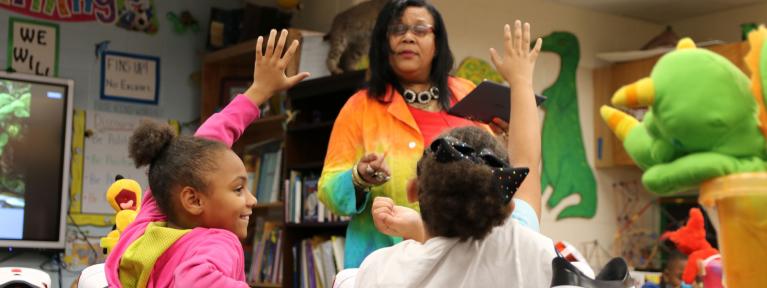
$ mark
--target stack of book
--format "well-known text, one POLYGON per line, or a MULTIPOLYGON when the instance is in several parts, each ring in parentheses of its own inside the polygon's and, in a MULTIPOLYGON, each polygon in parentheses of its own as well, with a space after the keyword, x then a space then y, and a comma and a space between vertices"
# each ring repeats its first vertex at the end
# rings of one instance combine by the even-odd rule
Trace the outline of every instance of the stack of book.
POLYGON ((296 258, 293 276, 294 278, 293 282, 299 284, 298 287, 305 288, 331 288, 336 274, 343 269, 344 253, 344 244, 345 238, 340 236, 324 237, 316 236, 310 239, 305 239, 296 244, 293 248, 294 260, 296 258))
POLYGON ((247 279, 249 283, 267 283, 278 284, 282 283, 282 242, 283 244, 282 236, 283 230, 281 223, 269 221, 264 222, 262 218, 258 218, 256 225, 256 231, 254 236, 252 253, 250 265, 248 270, 247 279))
POLYGON ((318 192, 318 185, 319 175, 312 173, 306 174, 292 169, 289 174, 289 178, 284 180, 285 217, 286 223, 314 223, 337 222, 348 221, 350 217, 336 215, 321 202, 319 201, 318 192))
POLYGON ((245 155, 243 160, 248 176, 249 189, 256 197, 259 204, 265 204, 277 202, 279 200, 280 184, 281 175, 280 175, 282 160, 282 151, 281 142, 277 140, 270 140, 263 143, 258 143, 250 146, 251 153, 245 155))

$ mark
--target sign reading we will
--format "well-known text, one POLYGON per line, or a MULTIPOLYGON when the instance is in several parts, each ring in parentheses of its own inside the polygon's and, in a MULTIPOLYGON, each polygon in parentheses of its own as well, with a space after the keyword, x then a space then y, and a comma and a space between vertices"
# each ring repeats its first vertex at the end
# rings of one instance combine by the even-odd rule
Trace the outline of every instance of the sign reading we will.
POLYGON ((101 81, 101 98, 151 104, 157 104, 159 96, 159 75, 160 63, 159 58, 156 57, 110 51, 106 51, 101 58, 102 83, 101 81))
POLYGON ((10 32, 8 44, 8 59, 9 67, 17 72, 45 76, 58 76, 59 33, 58 26, 59 25, 37 21, 11 17, 9 21, 10 32))

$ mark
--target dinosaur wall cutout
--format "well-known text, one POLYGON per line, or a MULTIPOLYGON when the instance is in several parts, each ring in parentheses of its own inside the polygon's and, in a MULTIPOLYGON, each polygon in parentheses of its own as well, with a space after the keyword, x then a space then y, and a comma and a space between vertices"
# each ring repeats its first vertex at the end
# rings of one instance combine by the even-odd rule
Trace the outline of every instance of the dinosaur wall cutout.
POLYGON ((578 203, 566 207, 557 215, 557 219, 576 217, 583 218, 592 218, 596 214, 597 202, 596 180, 587 160, 580 123, 576 82, 576 76, 580 55, 579 43, 577 37, 569 32, 555 32, 543 37, 543 43, 541 51, 556 53, 560 58, 560 72, 554 83, 541 93, 548 99, 541 105, 546 112, 543 124, 542 137, 542 155, 543 163, 541 179, 543 191, 549 186, 553 187, 553 192, 547 202, 547 207, 552 208, 558 205, 564 199, 574 194, 580 195, 580 199, 578 203))

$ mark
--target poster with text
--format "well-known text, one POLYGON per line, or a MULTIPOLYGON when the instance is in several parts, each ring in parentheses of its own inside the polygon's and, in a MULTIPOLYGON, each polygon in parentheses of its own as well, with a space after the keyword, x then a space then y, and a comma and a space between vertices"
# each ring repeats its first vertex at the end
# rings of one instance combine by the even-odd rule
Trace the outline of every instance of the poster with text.
POLYGON ((8 56, 7 63, 12 70, 19 73, 32 74, 36 75, 53 77, 58 76, 59 32, 59 28, 57 24, 47 23, 39 21, 12 17, 9 19, 8 56))
POLYGON ((109 100, 117 100, 148 104, 158 104, 159 93, 160 59, 157 57, 125 53, 121 52, 106 51, 101 58, 101 98, 109 100))
POLYGON ((128 30, 152 34, 156 34, 158 30, 158 14, 153 0, 26 0, 0 0, 0 9, 39 19, 60 22, 94 22, 113 25, 128 30))

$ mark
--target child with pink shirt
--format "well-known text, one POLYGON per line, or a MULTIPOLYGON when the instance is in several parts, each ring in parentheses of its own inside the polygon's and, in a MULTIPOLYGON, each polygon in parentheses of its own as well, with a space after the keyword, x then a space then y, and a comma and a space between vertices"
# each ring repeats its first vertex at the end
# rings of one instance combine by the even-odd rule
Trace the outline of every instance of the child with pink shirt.
POLYGON ((245 280, 243 251, 239 240, 247 237, 247 227, 252 208, 258 202, 248 189, 246 171, 241 159, 229 149, 250 123, 259 118, 260 112, 258 106, 277 92, 291 87, 307 77, 309 73, 302 73, 287 78, 284 71, 299 45, 295 40, 282 57, 288 32, 284 29, 275 43, 277 31, 272 30, 267 41, 266 53, 262 53, 263 36, 258 38, 255 50, 254 82, 244 94, 239 95, 219 113, 213 115, 199 128, 194 137, 176 135, 169 126, 145 121, 130 138, 129 154, 138 167, 148 166, 149 184, 151 191, 147 191, 142 207, 135 221, 122 233, 121 238, 108 257, 105 268, 109 287, 249 287, 245 280))

